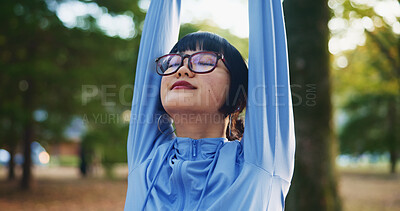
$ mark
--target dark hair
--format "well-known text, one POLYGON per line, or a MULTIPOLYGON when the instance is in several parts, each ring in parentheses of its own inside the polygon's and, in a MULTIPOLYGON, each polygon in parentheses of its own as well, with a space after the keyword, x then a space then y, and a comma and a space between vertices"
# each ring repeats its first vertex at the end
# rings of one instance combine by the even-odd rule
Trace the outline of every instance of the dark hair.
POLYGON ((248 85, 248 69, 246 63, 238 50, 225 39, 213 33, 207 32, 195 32, 185 36, 177 42, 170 52, 171 53, 183 52, 189 50, 195 51, 198 50, 214 51, 223 54, 226 62, 227 67, 230 73, 230 87, 228 96, 223 106, 218 110, 226 116, 231 115, 231 119, 231 135, 229 132, 229 125, 226 131, 226 135, 229 141, 240 139, 243 136, 244 128, 243 120, 238 118, 240 114, 246 106, 248 85))

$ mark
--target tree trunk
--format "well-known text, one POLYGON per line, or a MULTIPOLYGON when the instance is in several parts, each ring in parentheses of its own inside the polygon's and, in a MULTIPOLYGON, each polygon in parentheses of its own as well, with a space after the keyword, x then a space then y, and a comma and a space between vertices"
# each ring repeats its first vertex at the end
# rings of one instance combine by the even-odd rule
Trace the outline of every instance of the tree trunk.
POLYGON ((87 154, 86 146, 85 148, 83 143, 81 143, 80 146, 80 172, 82 177, 86 177, 87 175, 88 165, 86 157, 87 157, 86 152, 87 154))
POLYGON ((23 172, 21 184, 22 189, 29 189, 31 188, 32 176, 31 168, 32 164, 31 153, 31 149, 32 137, 33 131, 32 124, 30 124, 26 126, 25 131, 23 142, 24 157, 23 168, 23 172))
POLYGON ((390 173, 395 174, 396 172, 396 165, 398 157, 397 141, 396 130, 396 120, 397 116, 396 111, 396 98, 389 100, 388 107, 388 115, 387 113, 388 121, 388 141, 387 139, 388 144, 388 148, 390 156, 390 173))
POLYGON ((337 174, 335 168, 335 159, 337 148, 337 142, 334 135, 332 113, 329 54, 328 49, 329 32, 327 24, 330 17, 330 11, 327 5, 327 0, 292 0, 284 2, 284 7, 288 40, 289 56, 289 62, 291 77, 296 135, 296 156, 294 176, 287 200, 286 210, 291 211, 298 210, 338 211, 342 209, 337 189, 337 174))
POLYGON ((31 188, 32 180, 32 175, 31 168, 32 164, 31 153, 31 144, 33 140, 34 127, 33 116, 33 96, 34 90, 33 92, 34 87, 31 81, 29 79, 28 82, 29 88, 25 91, 24 100, 24 107, 26 110, 25 117, 25 121, 23 141, 23 150, 24 158, 23 167, 23 171, 21 183, 21 188, 26 190, 31 188))
POLYGON ((14 157, 16 149, 15 150, 15 145, 11 145, 9 151, 10 155, 10 159, 8 165, 8 180, 11 181, 15 179, 15 164, 14 157))
POLYGON ((8 148, 10 155, 10 159, 8 165, 8 180, 11 181, 15 179, 15 160, 14 158, 16 151, 18 141, 17 132, 15 124, 16 124, 14 120, 12 118, 11 122, 11 126, 6 140, 8 148))

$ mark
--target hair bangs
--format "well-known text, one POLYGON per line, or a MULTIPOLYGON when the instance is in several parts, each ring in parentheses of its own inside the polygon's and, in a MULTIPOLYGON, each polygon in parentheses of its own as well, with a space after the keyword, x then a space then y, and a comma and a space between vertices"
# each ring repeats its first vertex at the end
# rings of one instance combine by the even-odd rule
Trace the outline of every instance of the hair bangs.
POLYGON ((225 39, 217 35, 212 33, 202 32, 197 32, 185 36, 174 46, 170 52, 171 53, 175 53, 187 51, 195 51, 199 50, 210 51, 216 52, 224 54, 225 50, 226 46, 227 48, 228 43, 225 39))

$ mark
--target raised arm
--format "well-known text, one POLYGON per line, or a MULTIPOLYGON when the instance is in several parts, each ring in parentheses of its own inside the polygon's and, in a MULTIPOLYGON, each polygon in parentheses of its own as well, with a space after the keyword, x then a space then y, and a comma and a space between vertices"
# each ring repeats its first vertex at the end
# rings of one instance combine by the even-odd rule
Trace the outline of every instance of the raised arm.
MULTIPOLYGON (((163 114, 163 110, 160 99, 159 93, 161 78, 155 71, 155 59, 169 51, 177 41, 180 23, 179 19, 181 0, 152 0, 146 16, 140 44, 136 72, 129 130, 127 145, 129 172, 130 172, 147 158, 155 147, 165 142, 169 138, 159 131, 157 125, 157 120, 159 116, 163 114)), ((160 121, 162 130, 172 131, 172 127, 170 122, 160 121)))
POLYGON ((249 0, 249 19, 250 23, 249 46, 249 76, 248 99, 245 121, 245 130, 243 140, 245 161, 253 164, 265 170, 275 177, 276 176, 285 180, 289 183, 293 173, 295 144, 294 127, 290 86, 289 81, 288 62, 286 40, 281 0, 249 0))

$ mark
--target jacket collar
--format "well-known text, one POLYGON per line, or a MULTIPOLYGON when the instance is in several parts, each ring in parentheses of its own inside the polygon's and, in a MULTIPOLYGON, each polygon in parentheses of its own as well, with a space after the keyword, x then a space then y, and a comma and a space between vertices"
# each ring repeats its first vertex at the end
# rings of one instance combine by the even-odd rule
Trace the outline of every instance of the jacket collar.
POLYGON ((177 137, 173 147, 176 153, 176 158, 180 160, 204 160, 208 159, 213 158, 217 150, 219 145, 229 141, 225 138, 221 137, 217 138, 210 138, 194 139, 187 137, 177 137))

